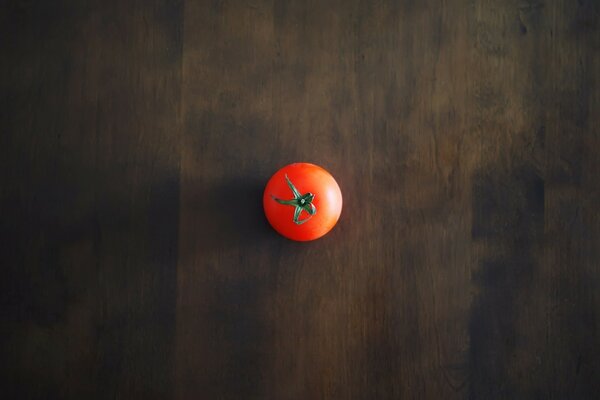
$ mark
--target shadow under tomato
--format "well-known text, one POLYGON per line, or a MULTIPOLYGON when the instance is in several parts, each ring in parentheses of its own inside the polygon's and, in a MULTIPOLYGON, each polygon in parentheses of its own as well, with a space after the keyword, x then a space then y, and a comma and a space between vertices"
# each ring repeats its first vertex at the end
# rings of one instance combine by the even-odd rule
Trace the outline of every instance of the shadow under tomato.
POLYGON ((260 396, 261 385, 260 366, 266 356, 261 350, 270 340, 263 312, 263 308, 269 297, 278 262, 269 262, 272 256, 276 258, 283 241, 269 225, 264 215, 262 204, 264 180, 242 176, 205 185, 188 185, 181 216, 182 232, 186 237, 181 237, 179 270, 195 282, 193 286, 184 285, 180 292, 185 304, 193 304, 198 307, 184 307, 179 315, 179 323, 196 332, 193 336, 179 338, 187 354, 202 354, 206 361, 200 361, 196 358, 183 356, 180 360, 186 369, 204 371, 194 376, 194 386, 209 398, 256 398, 260 396))
MULTIPOLYGON (((187 196, 192 204, 192 214, 197 221, 190 222, 200 224, 200 229, 190 228, 198 233, 198 242, 195 251, 202 250, 204 254, 229 248, 235 248, 259 245, 275 235, 265 218, 262 205, 262 195, 264 188, 264 183, 259 180, 236 178, 207 187, 201 188, 187 196)), ((187 217, 184 213, 183 218, 187 217)))

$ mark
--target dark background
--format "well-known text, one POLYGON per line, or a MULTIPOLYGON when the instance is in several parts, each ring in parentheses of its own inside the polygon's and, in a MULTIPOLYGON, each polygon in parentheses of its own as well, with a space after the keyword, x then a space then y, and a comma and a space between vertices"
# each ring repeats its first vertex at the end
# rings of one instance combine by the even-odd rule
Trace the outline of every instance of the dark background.
POLYGON ((323 1, 64 0, 2 2, 0 13, 0 250, 1 275, 0 398, 9 399, 597 399, 600 392, 600 1, 483 0, 323 1), (264 184, 279 167, 298 160, 321 164, 337 178, 344 196, 344 209, 337 227, 322 240, 297 244, 279 237, 265 222, 260 202, 264 184))

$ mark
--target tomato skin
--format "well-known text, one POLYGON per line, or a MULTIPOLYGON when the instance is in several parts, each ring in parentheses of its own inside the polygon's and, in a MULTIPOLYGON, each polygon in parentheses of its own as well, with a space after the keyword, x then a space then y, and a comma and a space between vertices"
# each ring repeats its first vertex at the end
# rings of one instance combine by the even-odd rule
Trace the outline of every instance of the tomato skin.
POLYGON ((266 185, 263 197, 263 205, 266 217, 273 228, 286 238, 297 241, 310 241, 321 237, 330 231, 338 221, 342 208, 342 196, 340 188, 331 174, 319 166, 309 163, 295 163, 283 167, 272 176, 266 185), (312 203, 316 209, 316 213, 312 216, 303 210, 300 215, 300 220, 309 219, 301 224, 294 223, 294 206, 279 203, 275 199, 289 200, 295 197, 286 180, 286 175, 301 195, 311 192, 314 196, 312 203))

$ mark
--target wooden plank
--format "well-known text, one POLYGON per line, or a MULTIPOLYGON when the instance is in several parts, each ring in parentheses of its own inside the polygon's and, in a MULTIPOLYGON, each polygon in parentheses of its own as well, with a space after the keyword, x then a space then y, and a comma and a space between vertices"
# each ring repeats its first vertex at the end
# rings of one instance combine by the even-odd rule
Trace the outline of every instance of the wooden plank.
POLYGON ((477 3, 470 11, 474 52, 473 77, 468 83, 472 92, 473 130, 478 130, 480 160, 473 173, 473 236, 477 262, 474 272, 475 293, 469 321, 470 348, 469 353, 470 397, 492 399, 519 398, 595 398, 599 390, 598 352, 600 348, 596 328, 599 321, 598 302, 593 293, 599 278, 597 244, 599 163, 593 154, 598 148, 597 126, 600 118, 590 110, 598 109, 598 88, 595 84, 599 76, 598 29, 590 29, 590 22, 598 20, 598 6, 590 2, 538 2, 500 3, 491 1, 477 3))
POLYGON ((179 113, 182 3, 162 1, 138 2, 82 2, 72 1, 4 3, 0 12, 3 49, 1 81, 2 93, 1 180, 2 316, 2 398, 43 399, 122 398, 169 398, 171 393, 179 197, 179 113))

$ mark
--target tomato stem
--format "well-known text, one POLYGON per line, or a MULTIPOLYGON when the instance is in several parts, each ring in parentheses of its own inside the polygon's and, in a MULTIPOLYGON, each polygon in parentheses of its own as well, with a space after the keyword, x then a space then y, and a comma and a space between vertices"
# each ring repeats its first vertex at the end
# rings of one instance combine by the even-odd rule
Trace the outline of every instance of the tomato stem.
POLYGON ((300 225, 308 221, 317 212, 316 208, 312 202, 314 199, 315 195, 309 192, 302 195, 293 184, 286 173, 285 178, 288 186, 295 198, 288 200, 279 199, 272 195, 271 195, 274 200, 283 205, 287 205, 295 207, 293 221, 295 224, 300 225), (300 217, 302 211, 305 211, 310 215, 302 220, 300 217))

